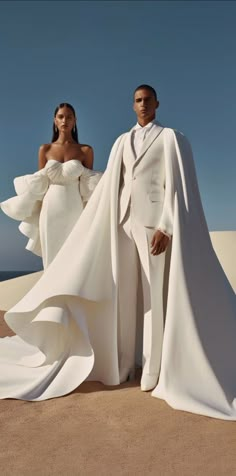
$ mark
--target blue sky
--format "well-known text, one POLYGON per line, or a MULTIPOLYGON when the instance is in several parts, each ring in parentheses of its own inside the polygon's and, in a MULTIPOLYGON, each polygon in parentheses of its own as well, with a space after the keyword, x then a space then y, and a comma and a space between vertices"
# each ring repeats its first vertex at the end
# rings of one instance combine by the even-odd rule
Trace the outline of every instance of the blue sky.
MULTIPOLYGON (((95 149, 95 169, 105 169, 110 149, 116 137, 135 123, 135 116, 132 109, 132 93, 136 86, 144 82, 153 85, 158 93, 160 104, 157 117, 163 125, 178 129, 185 133, 192 144, 202 200, 208 224, 210 230, 236 230, 235 180, 236 176, 235 143, 236 67, 236 31, 235 27, 236 3, 232 1, 99 1, 0 1, 0 47, 1 69, 0 80, 1 102, 0 125, 0 158, 1 164, 0 187, 0 201, 14 195, 13 177, 36 171, 38 148, 41 143, 50 142, 53 112, 58 103, 63 101, 72 102, 77 112, 80 141, 90 143, 95 149)), ((18 223, 0 213, 0 270, 35 270, 41 268, 41 260, 23 249, 27 240, 18 232, 18 223)))

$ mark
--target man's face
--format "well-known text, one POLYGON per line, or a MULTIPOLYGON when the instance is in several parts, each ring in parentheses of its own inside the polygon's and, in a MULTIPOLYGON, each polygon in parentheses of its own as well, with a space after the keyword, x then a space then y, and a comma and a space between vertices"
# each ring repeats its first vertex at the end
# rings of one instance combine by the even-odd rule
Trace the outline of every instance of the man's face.
POLYGON ((134 97, 134 103, 133 108, 137 115, 138 121, 141 122, 145 121, 145 122, 153 120, 155 117, 155 112, 157 108, 159 105, 159 103, 155 98, 152 92, 148 90, 144 89, 139 89, 141 90, 136 91, 134 97))

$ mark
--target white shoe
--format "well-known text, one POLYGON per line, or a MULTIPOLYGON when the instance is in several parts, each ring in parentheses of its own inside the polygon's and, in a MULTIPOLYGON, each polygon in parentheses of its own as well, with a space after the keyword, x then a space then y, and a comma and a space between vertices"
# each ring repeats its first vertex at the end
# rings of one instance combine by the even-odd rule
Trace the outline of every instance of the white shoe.
POLYGON ((157 384, 158 378, 158 374, 143 374, 141 380, 141 390, 144 391, 149 391, 155 388, 157 384))

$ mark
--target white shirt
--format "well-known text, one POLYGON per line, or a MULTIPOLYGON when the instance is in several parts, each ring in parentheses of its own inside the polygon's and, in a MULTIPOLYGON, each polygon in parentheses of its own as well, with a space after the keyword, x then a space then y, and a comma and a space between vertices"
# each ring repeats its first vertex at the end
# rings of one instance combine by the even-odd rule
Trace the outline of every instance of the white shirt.
POLYGON ((136 158, 139 156, 143 143, 145 139, 156 122, 152 121, 143 127, 138 123, 135 126, 132 133, 132 143, 133 149, 135 153, 136 158))

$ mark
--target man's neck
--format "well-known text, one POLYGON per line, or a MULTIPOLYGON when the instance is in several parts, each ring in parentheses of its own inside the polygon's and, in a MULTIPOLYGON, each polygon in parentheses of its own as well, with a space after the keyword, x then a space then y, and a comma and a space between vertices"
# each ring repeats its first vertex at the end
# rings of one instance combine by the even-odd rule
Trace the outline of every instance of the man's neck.
POLYGON ((144 127, 155 120, 155 116, 147 118, 138 118, 138 124, 142 127, 144 127))

